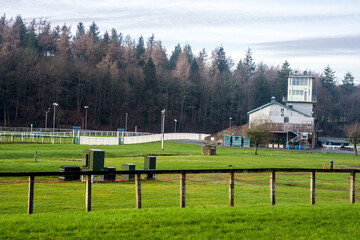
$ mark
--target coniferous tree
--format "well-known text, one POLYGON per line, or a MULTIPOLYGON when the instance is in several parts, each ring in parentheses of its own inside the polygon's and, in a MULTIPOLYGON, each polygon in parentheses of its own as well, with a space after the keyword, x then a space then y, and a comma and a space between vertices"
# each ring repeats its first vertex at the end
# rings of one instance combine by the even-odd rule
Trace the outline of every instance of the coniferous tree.
POLYGON ((89 27, 89 31, 92 35, 94 42, 96 42, 100 41, 101 37, 100 39, 100 34, 99 29, 95 22, 93 22, 89 27))
POLYGON ((354 77, 351 72, 347 72, 344 77, 342 81, 342 83, 341 88, 342 88, 347 91, 350 92, 352 92, 354 89, 354 77))
POLYGON ((334 87, 335 85, 335 71, 332 70, 328 64, 327 66, 324 70, 323 74, 321 75, 320 80, 323 86, 326 87, 334 87))
POLYGON ((265 104, 270 101, 270 91, 269 87, 265 74, 265 70, 263 65, 260 65, 259 70, 259 72, 255 79, 253 85, 254 83, 254 108, 259 107, 265 104))
POLYGON ((278 70, 278 75, 276 79, 275 78, 274 89, 274 95, 277 101, 282 101, 283 97, 287 96, 287 87, 289 74, 290 70, 291 72, 290 65, 287 61, 285 61, 282 66, 281 70, 279 72, 278 70))
POLYGON ((170 57, 170 61, 169 65, 171 70, 175 69, 177 62, 179 56, 182 51, 180 44, 178 44, 177 46, 176 44, 174 51, 173 51, 171 56, 170 57))
POLYGON ((242 60, 242 65, 243 65, 245 69, 245 73, 246 81, 247 81, 254 75, 255 69, 255 62, 253 62, 252 53, 251 49, 249 47, 246 54, 246 55, 243 61, 242 60))
MULTIPOLYGON (((136 58, 140 60, 142 55, 145 53, 145 45, 144 40, 142 36, 140 36, 138 42, 136 46, 136 58)), ((143 59, 141 63, 139 62, 140 65, 143 65, 144 63, 143 59)))

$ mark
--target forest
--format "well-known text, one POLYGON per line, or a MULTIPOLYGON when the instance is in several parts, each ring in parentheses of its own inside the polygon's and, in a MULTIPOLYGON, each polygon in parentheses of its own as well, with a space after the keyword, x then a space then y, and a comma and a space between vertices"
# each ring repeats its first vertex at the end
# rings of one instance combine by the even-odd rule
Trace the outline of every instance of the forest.
MULTIPOLYGON (((49 111, 47 126, 52 126, 53 103, 57 103, 55 124, 57 128, 71 128, 75 125, 82 127, 86 109, 88 113, 87 129, 115 130, 124 127, 127 121, 127 131, 134 131, 136 125, 137 131, 148 132, 160 132, 161 110, 166 108, 165 132, 173 132, 175 122, 177 132, 192 132, 213 133, 228 127, 231 120, 231 125, 241 125, 247 122, 247 112, 270 101, 271 96, 275 96, 277 101, 281 103, 287 91, 287 77, 293 68, 285 59, 282 66, 269 66, 253 59, 251 49, 244 49, 244 57, 236 64, 227 54, 222 45, 209 52, 204 49, 198 53, 193 52, 190 44, 174 46, 174 49, 168 52, 162 42, 153 35, 147 38, 132 39, 129 35, 125 36, 114 28, 109 32, 102 34, 94 21, 88 28, 81 21, 76 27, 73 34, 70 26, 51 26, 50 22, 42 18, 26 23, 21 16, 9 19, 4 15, 0 20, 0 126, 19 127, 32 126, 41 128, 45 126, 45 111, 49 111)), ((314 114, 318 122, 318 127, 324 135, 343 136, 346 125, 360 120, 360 87, 354 85, 354 76, 349 72, 336 84, 335 72, 324 62, 324 72, 320 74, 314 73, 317 101, 314 114)))

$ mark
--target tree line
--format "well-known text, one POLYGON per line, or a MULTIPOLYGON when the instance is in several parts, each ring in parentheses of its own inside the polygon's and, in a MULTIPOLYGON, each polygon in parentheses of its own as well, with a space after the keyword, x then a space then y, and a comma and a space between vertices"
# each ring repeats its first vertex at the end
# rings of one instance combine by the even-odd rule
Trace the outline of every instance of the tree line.
MULTIPOLYGON (((0 20, 0 114, 0 126, 28 126, 45 127, 45 112, 50 108, 49 115, 53 112, 52 103, 58 103, 56 110, 56 127, 70 127, 81 124, 85 114, 84 106, 88 106, 88 129, 109 129, 124 128, 127 117, 127 131, 134 131, 136 125, 138 131, 160 132, 161 110, 166 108, 165 130, 172 133, 175 123, 179 132, 203 132, 212 133, 228 127, 231 119, 231 125, 241 125, 247 122, 247 112, 270 101, 271 96, 275 96, 280 103, 287 92, 287 78, 291 70, 290 65, 286 60, 281 66, 271 66, 253 61, 251 48, 246 50, 244 58, 235 64, 221 45, 209 53, 204 49, 198 53, 193 52, 189 43, 184 46, 177 44, 169 55, 166 49, 153 35, 146 39, 142 36, 135 40, 113 29, 101 35, 98 27, 94 21, 88 28, 81 21, 76 27, 76 32, 73 36, 70 27, 66 25, 53 27, 47 20, 41 19, 25 23, 21 16, 11 19, 6 19, 5 14, 0 20)), ((326 134, 342 134, 343 126, 359 120, 360 107, 357 103, 360 99, 359 87, 354 85, 354 76, 348 71, 340 85, 335 85, 335 73, 328 65, 321 75, 316 75, 315 86, 317 93, 317 101, 315 112, 319 127, 326 134)), ((49 116, 48 127, 53 123, 49 116)))

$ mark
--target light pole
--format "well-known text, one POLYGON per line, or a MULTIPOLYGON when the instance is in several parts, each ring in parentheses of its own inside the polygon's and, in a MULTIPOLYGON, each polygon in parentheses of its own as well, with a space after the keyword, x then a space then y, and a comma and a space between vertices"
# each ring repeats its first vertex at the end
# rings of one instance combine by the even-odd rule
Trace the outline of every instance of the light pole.
POLYGON ((47 130, 47 120, 48 114, 50 110, 50 108, 48 108, 47 111, 44 111, 46 115, 45 122, 45 133, 47 130))
POLYGON ((82 121, 81 129, 84 129, 84 123, 85 117, 80 116, 82 117, 80 117, 82 121))
POLYGON ((87 111, 89 107, 90 106, 84 106, 85 110, 86 110, 85 119, 85 131, 87 128, 87 111))
POLYGON ((127 127, 128 117, 128 113, 126 113, 126 117, 125 126, 125 132, 127 132, 127 127))
POLYGON ((175 131, 174 131, 176 134, 176 131, 177 119, 174 119, 175 125, 175 131))
POLYGON ((53 121, 53 132, 54 134, 55 126, 55 122, 56 110, 55 110, 58 105, 58 103, 53 103, 52 105, 54 106, 53 121))
POLYGON ((230 122, 230 126, 231 128, 231 123, 232 117, 229 117, 230 122))
POLYGON ((165 110, 164 108, 161 112, 162 116, 161 117, 161 127, 162 137, 162 141, 161 150, 164 150, 164 131, 165 115, 165 110))

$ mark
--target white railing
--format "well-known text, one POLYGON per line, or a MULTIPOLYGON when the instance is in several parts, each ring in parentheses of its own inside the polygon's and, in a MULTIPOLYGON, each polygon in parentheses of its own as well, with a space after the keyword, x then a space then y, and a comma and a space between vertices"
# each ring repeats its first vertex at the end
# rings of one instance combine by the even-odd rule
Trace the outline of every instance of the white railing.
MULTIPOLYGON (((117 137, 91 137, 81 136, 80 139, 80 144, 89 145, 118 145, 119 143, 119 138, 117 137)), ((206 137, 210 135, 208 134, 190 133, 165 133, 164 135, 164 139, 165 141, 174 140, 197 140, 202 141, 206 137)), ((121 141, 124 144, 134 144, 152 142, 161 141, 162 137, 162 134, 151 134, 153 135, 135 136, 124 137, 121 141)))

